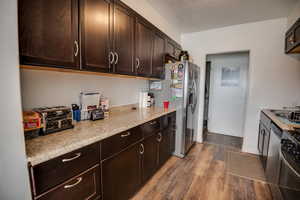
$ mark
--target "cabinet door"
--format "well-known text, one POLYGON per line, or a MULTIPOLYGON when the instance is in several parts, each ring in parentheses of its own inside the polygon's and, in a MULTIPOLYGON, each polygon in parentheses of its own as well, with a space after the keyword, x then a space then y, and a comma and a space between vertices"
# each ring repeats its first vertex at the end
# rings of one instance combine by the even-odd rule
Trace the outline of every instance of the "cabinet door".
POLYGON ((150 76, 151 72, 152 64, 152 60, 153 40, 153 36, 152 31, 149 25, 145 23, 141 20, 137 18, 135 36, 136 38, 135 43, 135 47, 136 67, 136 71, 137 75, 144 76, 150 76))
POLYGON ((142 170, 142 175, 143 183, 144 183, 149 179, 150 179, 152 175, 156 172, 158 165, 158 147, 157 134, 155 134, 145 139, 143 143, 144 151, 143 155, 142 170))
POLYGON ((174 57, 175 55, 175 48, 173 44, 170 42, 172 41, 166 40, 166 53, 169 54, 169 55, 174 57))
POLYGON ((113 157, 102 162, 102 174, 103 180, 102 178, 103 190, 103 199, 108 200, 126 200, 130 198, 139 188, 141 179, 141 163, 140 144, 136 144, 128 149, 113 157))
POLYGON ((161 166, 170 158, 171 154, 171 145, 170 147, 171 141, 170 133, 167 128, 166 130, 165 130, 158 134, 159 148, 159 166, 161 166))
POLYGON ((163 78, 164 72, 164 68, 165 50, 165 41, 163 37, 159 34, 158 33, 154 33, 154 38, 153 45, 154 43, 153 50, 152 69, 152 77, 159 78, 163 78))
POLYGON ((111 11, 111 3, 106 0, 82 0, 80 8, 81 10, 81 33, 82 55, 82 68, 87 70, 105 72, 109 72, 111 65, 110 60, 112 60, 113 56, 110 52, 110 33, 111 11))
POLYGON ((25 64, 45 66, 51 66, 67 68, 79 68, 79 52, 78 33, 78 1, 76 0, 29 0, 19 0, 19 34, 20 60, 21 64, 25 64))
POLYGON ((134 38, 135 20, 135 16, 128 7, 118 0, 114 5, 114 21, 113 25, 114 31, 114 51, 115 57, 114 61, 115 67, 115 72, 121 74, 134 75, 133 65, 134 51, 134 38))

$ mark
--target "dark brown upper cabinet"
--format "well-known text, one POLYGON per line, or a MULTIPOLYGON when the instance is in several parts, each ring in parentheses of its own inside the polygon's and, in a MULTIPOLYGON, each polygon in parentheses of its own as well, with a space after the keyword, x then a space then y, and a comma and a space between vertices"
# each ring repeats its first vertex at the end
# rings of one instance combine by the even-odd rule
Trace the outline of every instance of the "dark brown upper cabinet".
POLYGON ((89 71, 121 74, 126 75, 154 78, 163 78, 165 55, 169 54, 172 59, 178 57, 181 49, 179 45, 158 29, 152 24, 119 0, 63 0, 19 0, 19 33, 20 61, 21 65, 27 65, 53 67, 89 71))
POLYGON ((20 58, 21 64, 58 67, 71 68, 75 69, 79 68, 79 62, 80 54, 78 32, 78 1, 76 0, 19 0, 19 36, 20 58))
POLYGON ((167 39, 166 42, 166 54, 170 54, 169 55, 174 57, 175 55, 175 46, 171 41, 167 39))
POLYGON ((114 46, 113 55, 114 71, 119 74, 131 75, 135 75, 134 68, 134 42, 135 20, 135 16, 133 12, 123 3, 117 0, 114 5, 113 34, 113 48, 114 46))
POLYGON ((151 25, 139 18, 138 17, 136 21, 135 42, 135 54, 136 66, 135 64, 136 70, 136 74, 142 76, 150 76, 151 72, 152 64, 153 42, 153 34, 151 25))
POLYGON ((111 50, 111 46, 110 39, 111 30, 110 26, 112 21, 112 13, 113 5, 110 1, 106 0, 81 0, 80 8, 81 12, 80 16, 81 22, 81 41, 82 63, 82 68, 85 70, 105 72, 109 72, 113 65, 112 60, 114 56, 111 50))
POLYGON ((159 32, 154 32, 153 47, 152 67, 152 70, 151 77, 158 78, 162 78, 164 73, 164 69, 165 51, 165 40, 162 34, 158 33, 159 32))
POLYGON ((288 53, 300 53, 300 17, 295 24, 287 31, 285 41, 285 52, 288 53))

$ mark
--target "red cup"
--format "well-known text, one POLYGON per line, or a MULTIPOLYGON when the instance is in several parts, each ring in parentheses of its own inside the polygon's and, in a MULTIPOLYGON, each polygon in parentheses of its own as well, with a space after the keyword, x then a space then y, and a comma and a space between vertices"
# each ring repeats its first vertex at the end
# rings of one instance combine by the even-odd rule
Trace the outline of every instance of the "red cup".
POLYGON ((163 102, 164 108, 164 109, 168 109, 169 107, 169 101, 165 101, 163 102))

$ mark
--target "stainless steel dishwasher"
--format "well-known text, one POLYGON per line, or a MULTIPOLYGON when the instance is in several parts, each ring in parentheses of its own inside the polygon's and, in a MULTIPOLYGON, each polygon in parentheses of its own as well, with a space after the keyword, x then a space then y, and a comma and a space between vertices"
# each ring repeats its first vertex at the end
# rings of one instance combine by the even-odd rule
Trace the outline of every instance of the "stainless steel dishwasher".
POLYGON ((281 129, 273 123, 271 125, 271 130, 269 144, 269 149, 267 158, 266 177, 267 181, 271 183, 277 184, 279 180, 280 166, 280 152, 282 133, 283 133, 281 129))

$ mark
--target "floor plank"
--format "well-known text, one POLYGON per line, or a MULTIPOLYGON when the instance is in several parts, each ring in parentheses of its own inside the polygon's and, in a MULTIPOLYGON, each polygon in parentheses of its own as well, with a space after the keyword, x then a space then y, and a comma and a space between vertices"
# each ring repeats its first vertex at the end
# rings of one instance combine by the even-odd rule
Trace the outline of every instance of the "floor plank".
POLYGON ((183 160, 175 157, 170 158, 166 163, 145 185, 131 200, 272 200, 271 194, 267 184, 263 182, 239 177, 231 174, 227 173, 227 155, 230 150, 222 145, 204 144, 197 144, 183 160))

